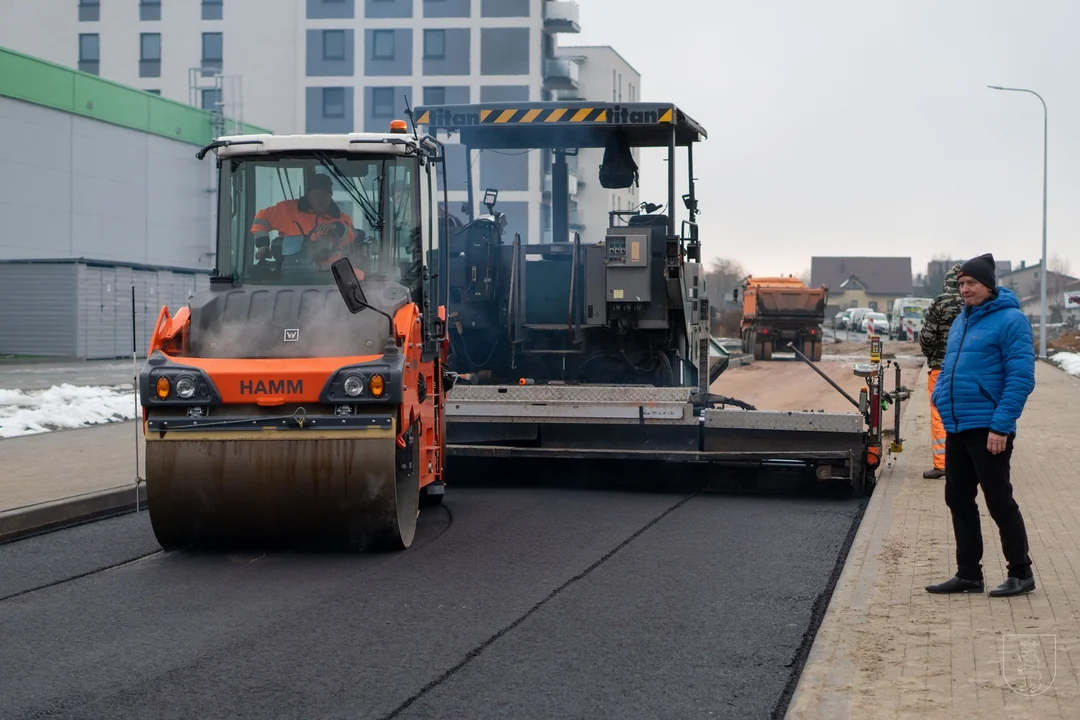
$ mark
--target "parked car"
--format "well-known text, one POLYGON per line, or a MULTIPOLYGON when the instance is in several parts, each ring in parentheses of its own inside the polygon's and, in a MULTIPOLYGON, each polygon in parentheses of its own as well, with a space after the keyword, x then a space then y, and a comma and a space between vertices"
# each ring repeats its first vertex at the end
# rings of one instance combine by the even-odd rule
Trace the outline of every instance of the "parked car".
POLYGON ((862 316, 859 322, 859 328, 860 332, 872 332, 877 335, 886 335, 888 332, 888 318, 885 313, 870 311, 862 316))
POLYGON ((869 313, 874 311, 869 308, 851 308, 851 314, 848 320, 847 329, 854 331, 861 331, 861 322, 864 316, 869 313))

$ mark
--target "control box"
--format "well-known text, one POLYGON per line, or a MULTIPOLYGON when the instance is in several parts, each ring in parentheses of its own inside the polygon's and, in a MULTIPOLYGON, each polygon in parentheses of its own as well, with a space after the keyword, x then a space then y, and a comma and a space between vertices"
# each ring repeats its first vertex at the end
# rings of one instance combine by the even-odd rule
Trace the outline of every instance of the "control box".
POLYGON ((651 302, 650 266, 650 227, 609 227, 607 231, 605 242, 606 300, 610 303, 642 303, 647 304, 651 302))

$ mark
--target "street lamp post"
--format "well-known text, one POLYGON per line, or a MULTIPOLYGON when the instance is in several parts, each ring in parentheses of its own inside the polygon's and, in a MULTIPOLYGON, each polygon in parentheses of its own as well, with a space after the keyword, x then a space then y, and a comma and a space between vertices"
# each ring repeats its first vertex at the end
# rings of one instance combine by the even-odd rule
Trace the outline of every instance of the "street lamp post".
POLYGON ((1046 351, 1047 283, 1048 268, 1047 263, 1047 146, 1048 142, 1047 133, 1047 110, 1045 100, 1036 92, 1031 90, 1019 88, 1011 88, 996 86, 987 86, 992 89, 999 90, 1025 92, 1035 95, 1043 105, 1044 111, 1044 157, 1043 180, 1043 213, 1041 279, 1041 307, 1040 330, 1040 359, 1045 360, 1047 356, 1046 351))

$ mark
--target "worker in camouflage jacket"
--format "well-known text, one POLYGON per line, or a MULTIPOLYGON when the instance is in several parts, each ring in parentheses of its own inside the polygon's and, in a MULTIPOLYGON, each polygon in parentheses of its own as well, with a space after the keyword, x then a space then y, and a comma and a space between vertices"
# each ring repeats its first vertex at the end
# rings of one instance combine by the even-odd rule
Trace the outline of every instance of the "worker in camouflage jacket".
MULTIPOLYGON (((943 292, 936 297, 926 312, 922 329, 918 337, 922 352, 927 361, 928 375, 928 393, 932 397, 945 355, 950 327, 964 306, 958 290, 958 276, 962 265, 958 262, 947 272, 943 285, 943 292)), ((933 468, 924 472, 923 477, 929 479, 937 479, 945 476, 945 455, 946 433, 939 413, 931 398, 931 431, 933 460, 933 468)))

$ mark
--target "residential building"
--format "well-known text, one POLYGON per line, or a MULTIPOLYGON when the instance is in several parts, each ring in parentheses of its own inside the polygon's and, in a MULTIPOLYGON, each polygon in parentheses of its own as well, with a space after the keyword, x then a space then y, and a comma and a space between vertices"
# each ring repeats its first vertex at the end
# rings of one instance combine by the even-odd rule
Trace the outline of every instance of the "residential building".
MULTIPOLYGON (((5 212, 5 231, 0 237, 0 355, 18 354, 86 358, 130 356, 134 323, 138 353, 143 354, 162 304, 175 313, 197 288, 206 286, 214 258, 214 162, 196 160, 195 151, 212 140, 218 119, 210 113, 41 60, 0 48, 0 138, 0 204, 5 212)), ((248 132, 267 132, 259 127, 242 127, 248 132)))
MULTIPOLYGON (((405 105, 552 100, 555 90, 580 86, 578 61, 557 56, 557 35, 579 32, 577 4, 571 0, 71 0, 68 4, 35 0, 0 1, 0 44, 179 101, 273 128, 275 133, 383 131, 394 118, 405 118, 405 105)), ((474 188, 499 188, 499 210, 508 214, 508 233, 520 232, 525 241, 540 242, 544 225, 543 190, 546 171, 540 151, 523 154, 480 152, 471 169, 474 188)), ((464 202, 462 148, 453 147, 447 167, 452 210, 464 202)), ((609 97, 609 86, 602 86, 603 98, 609 97)))
MULTIPOLYGON (((1029 265, 1022 260, 1020 266, 1011 272, 999 275, 998 280, 999 284, 1012 290, 1020 299, 1023 312, 1035 320, 1041 315, 1041 306, 1042 262, 1029 265)), ((1071 292, 1080 280, 1067 274, 1050 270, 1046 276, 1048 321, 1053 322, 1061 322, 1067 304, 1066 293, 1071 292)))
POLYGON ((912 296, 913 289, 910 257, 811 257, 811 286, 817 287, 824 286, 829 290, 829 296, 826 317, 832 317, 842 309, 858 307, 868 308, 881 312, 887 312, 894 299, 912 296))

